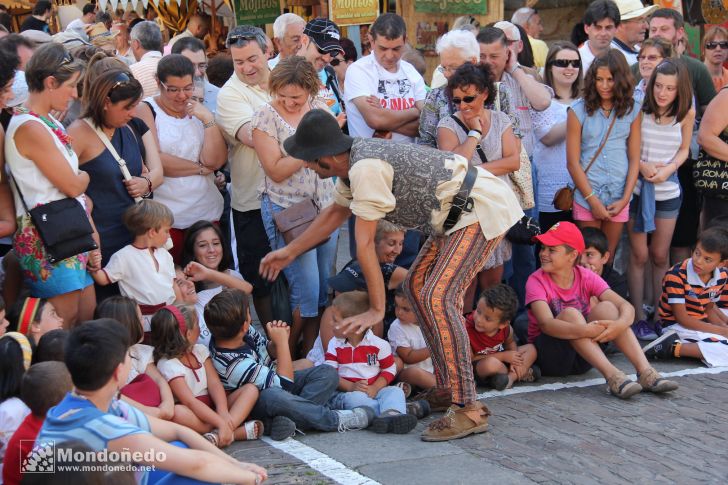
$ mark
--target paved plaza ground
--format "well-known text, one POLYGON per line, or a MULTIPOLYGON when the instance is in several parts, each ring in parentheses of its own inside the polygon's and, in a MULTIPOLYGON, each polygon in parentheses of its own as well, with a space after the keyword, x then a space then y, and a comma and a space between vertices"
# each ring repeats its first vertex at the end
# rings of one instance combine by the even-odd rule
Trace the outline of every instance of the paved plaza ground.
MULTIPOLYGON (((226 450, 240 460, 253 462, 266 467, 272 484, 439 484, 496 483, 501 484, 566 483, 583 485, 597 483, 707 483, 728 484, 728 465, 726 439, 728 432, 728 368, 709 369, 690 359, 656 363, 656 369, 680 383, 680 389, 667 396, 640 394, 626 402, 607 394, 604 379, 595 371, 565 379, 545 378, 533 385, 518 385, 512 390, 501 392, 479 389, 481 399, 492 411, 487 433, 445 443, 427 443, 420 440, 420 431, 440 413, 420 421, 416 430, 406 435, 378 435, 366 430, 341 433, 308 432, 282 442, 262 441, 234 444, 226 450)), ((629 375, 635 371, 620 353, 609 358, 629 375)), ((347 262, 343 249, 346 239, 344 234, 337 267, 347 262)))

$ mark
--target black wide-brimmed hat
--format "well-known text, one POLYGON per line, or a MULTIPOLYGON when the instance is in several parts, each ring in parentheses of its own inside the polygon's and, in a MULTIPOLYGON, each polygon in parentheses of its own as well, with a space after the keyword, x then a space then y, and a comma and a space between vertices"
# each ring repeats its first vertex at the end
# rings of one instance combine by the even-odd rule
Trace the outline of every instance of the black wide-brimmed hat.
POLYGON ((327 111, 320 109, 313 109, 303 116, 294 135, 284 141, 284 148, 290 156, 306 161, 314 161, 321 157, 341 154, 349 150, 353 142, 353 138, 344 134, 338 124, 337 120, 327 111))

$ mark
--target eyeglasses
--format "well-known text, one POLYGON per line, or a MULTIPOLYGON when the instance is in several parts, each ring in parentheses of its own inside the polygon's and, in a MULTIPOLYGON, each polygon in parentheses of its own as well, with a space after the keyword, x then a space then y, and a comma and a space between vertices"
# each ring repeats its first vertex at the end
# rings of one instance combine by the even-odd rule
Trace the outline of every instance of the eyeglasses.
POLYGON ((705 48, 709 50, 713 50, 719 47, 724 50, 728 50, 728 41, 713 41, 705 43, 705 48))
POLYGON ((336 67, 343 62, 345 62, 345 59, 335 58, 328 63, 333 67, 336 67))
POLYGON ((447 73, 454 73, 460 66, 457 67, 457 68, 446 66, 439 65, 436 69, 439 72, 444 75, 447 73))
POLYGON ((664 58, 663 56, 653 55, 648 55, 646 56, 638 56, 638 61, 642 61, 646 60, 650 62, 656 62, 659 60, 664 58))
POLYGON ((556 59, 551 62, 551 65, 557 67, 562 68, 566 68, 570 66, 577 69, 581 67, 581 61, 578 59, 556 59))
POLYGON ((114 84, 109 91, 108 96, 110 97, 115 89, 120 86, 126 85, 127 84, 131 82, 131 79, 128 74, 124 73, 125 72, 120 72, 117 76, 114 84))
POLYGON ((463 103, 463 102, 467 104, 471 103, 477 98, 477 94, 476 96, 466 96, 462 98, 456 97, 452 98, 452 103, 455 105, 459 105, 463 103))
POLYGON ((190 94, 194 92, 195 87, 193 83, 183 88, 175 87, 170 87, 168 86, 164 83, 160 83, 169 94, 177 94, 181 91, 182 91, 186 94, 190 94))

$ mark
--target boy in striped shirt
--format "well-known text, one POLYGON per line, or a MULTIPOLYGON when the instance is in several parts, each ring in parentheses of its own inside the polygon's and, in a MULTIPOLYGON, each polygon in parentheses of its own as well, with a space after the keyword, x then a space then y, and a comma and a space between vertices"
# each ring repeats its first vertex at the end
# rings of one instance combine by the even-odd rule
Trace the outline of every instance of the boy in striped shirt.
POLYGON ((722 228, 715 227, 706 230, 701 233, 691 258, 671 268, 663 279, 663 287, 659 311, 662 325, 668 327, 661 337, 642 349, 648 357, 655 358, 686 357, 700 359, 709 366, 728 366, 728 270, 725 266, 725 262, 728 258, 728 231, 722 228))
POLYGON ((369 329, 363 334, 354 333, 344 336, 337 328, 340 322, 346 318, 366 312, 369 308, 369 299, 366 292, 355 291, 339 294, 333 301, 332 313, 334 324, 334 336, 329 342, 325 357, 325 364, 337 369, 339 376, 338 390, 330 399, 328 404, 331 409, 351 409, 365 406, 370 408, 376 413, 371 428, 374 432, 403 434, 413 430, 417 423, 417 416, 407 413, 407 406, 403 389, 390 385, 396 376, 397 368, 390 344, 377 336, 369 329))

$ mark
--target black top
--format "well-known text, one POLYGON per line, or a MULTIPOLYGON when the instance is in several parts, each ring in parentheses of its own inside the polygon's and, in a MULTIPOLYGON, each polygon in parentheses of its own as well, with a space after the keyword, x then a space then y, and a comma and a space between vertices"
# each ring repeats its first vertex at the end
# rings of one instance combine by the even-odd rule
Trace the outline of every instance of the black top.
POLYGON ((48 24, 44 21, 37 18, 31 15, 23 22, 20 28, 20 32, 28 30, 35 30, 42 31, 48 33, 50 32, 48 24))

